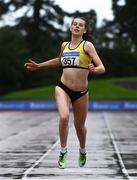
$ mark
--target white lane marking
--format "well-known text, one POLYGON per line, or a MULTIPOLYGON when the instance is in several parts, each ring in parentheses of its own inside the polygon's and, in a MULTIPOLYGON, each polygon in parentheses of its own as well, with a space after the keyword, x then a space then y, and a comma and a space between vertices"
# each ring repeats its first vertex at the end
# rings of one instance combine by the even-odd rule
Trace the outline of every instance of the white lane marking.
POLYGON ((131 175, 129 175, 127 170, 123 162, 122 158, 120 154, 120 151, 119 150, 116 142, 114 136, 112 132, 112 130, 109 123, 108 118, 106 114, 107 113, 103 113, 103 117, 107 127, 111 140, 113 145, 116 152, 117 157, 120 164, 121 169, 123 174, 125 175, 123 176, 126 176, 128 180, 135 180, 131 177, 129 176, 131 175))
POLYGON ((59 143, 59 138, 46 153, 45 153, 35 162, 34 163, 31 167, 26 170, 23 174, 22 180, 27 180, 28 178, 27 177, 28 175, 33 169, 34 168, 48 155, 59 143))

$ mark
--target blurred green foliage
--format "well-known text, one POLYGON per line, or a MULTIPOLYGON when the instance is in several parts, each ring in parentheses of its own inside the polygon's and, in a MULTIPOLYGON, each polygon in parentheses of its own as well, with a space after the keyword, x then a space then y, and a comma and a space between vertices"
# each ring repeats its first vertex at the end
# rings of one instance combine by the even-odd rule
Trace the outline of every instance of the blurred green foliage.
POLYGON ((25 83, 25 74, 24 67, 25 59, 28 57, 29 51, 27 48, 26 42, 25 42, 24 38, 20 32, 13 27, 4 27, 0 29, 0 93, 2 94, 9 91, 21 89, 22 88, 24 83, 25 83))
POLYGON ((69 27, 67 19, 71 20, 76 16, 83 16, 89 20, 92 30, 92 36, 93 42, 106 68, 106 74, 100 77, 112 77, 137 76, 137 38, 136 34, 137 30, 137 1, 133 0, 134 4, 131 0, 125 0, 125 4, 121 5, 119 3, 120 0, 112 0, 112 8, 114 16, 114 20, 110 21, 105 20, 100 28, 96 26, 97 19, 96 12, 92 9, 88 12, 81 12, 77 11, 73 13, 66 12, 57 5, 51 0, 36 0, 14 1, 10 0, 8 1, 4 0, 0 2, 0 19, 2 22, 4 14, 15 13, 25 7, 26 11, 19 17, 15 19, 16 23, 12 26, 4 26, 0 28, 0 95, 13 91, 41 86, 56 84, 60 77, 62 70, 61 68, 55 68, 34 72, 27 72, 24 67, 24 63, 30 58, 40 62, 53 58, 59 55, 61 43, 64 41, 69 41, 70 39, 69 27))

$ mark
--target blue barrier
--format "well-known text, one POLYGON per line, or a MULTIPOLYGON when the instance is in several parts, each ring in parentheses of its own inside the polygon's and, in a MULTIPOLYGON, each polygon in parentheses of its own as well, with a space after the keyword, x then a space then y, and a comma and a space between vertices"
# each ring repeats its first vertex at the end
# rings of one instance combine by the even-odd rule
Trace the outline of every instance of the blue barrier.
POLYGON ((53 101, 0 101, 0 110, 56 110, 56 103, 53 101))
POLYGON ((91 109, 96 110, 137 110, 137 101, 98 101, 94 102, 89 102, 89 110, 93 110, 91 109))
MULTIPOLYGON (((55 101, 0 101, 0 110, 57 110, 56 104, 55 101)), ((137 110, 137 101, 89 101, 89 110, 137 110)))

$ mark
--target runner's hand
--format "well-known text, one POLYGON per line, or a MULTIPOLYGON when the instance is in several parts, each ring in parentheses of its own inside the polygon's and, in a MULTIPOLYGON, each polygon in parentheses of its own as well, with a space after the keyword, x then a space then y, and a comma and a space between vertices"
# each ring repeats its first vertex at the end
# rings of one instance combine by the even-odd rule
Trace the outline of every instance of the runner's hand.
POLYGON ((40 69, 39 68, 39 64, 32 60, 30 58, 27 63, 24 64, 24 66, 28 69, 26 70, 33 71, 40 69))
POLYGON ((88 66, 90 72, 93 73, 95 72, 95 67, 93 63, 90 63, 88 66))

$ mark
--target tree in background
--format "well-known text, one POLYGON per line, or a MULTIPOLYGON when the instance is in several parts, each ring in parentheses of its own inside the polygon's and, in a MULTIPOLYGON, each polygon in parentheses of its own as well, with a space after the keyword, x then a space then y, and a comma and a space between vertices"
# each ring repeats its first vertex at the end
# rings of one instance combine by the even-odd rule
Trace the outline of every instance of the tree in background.
MULTIPOLYGON (((27 44, 27 47, 29 50, 28 56, 23 59, 34 58, 38 60, 38 61, 42 61, 49 58, 54 55, 59 53, 59 47, 61 43, 62 37, 63 32, 61 28, 58 27, 63 26, 64 20, 63 10, 53 3, 53 1, 45 0, 26 0, 20 1, 10 0, 8 1, 0 1, 0 14, 1 16, 12 12, 13 13, 17 13, 15 12, 19 11, 23 13, 19 17, 15 19, 16 24, 15 22, 14 28, 15 27, 22 33, 27 44)), ((49 84, 54 83, 57 75, 59 71, 55 73, 55 71, 51 73, 49 70, 47 72, 43 72, 45 71, 33 73, 27 77, 28 72, 26 72, 26 86, 32 87, 36 86, 41 85, 45 82, 45 84, 49 84)))
POLYGON ((23 36, 22 35, 19 31, 12 27, 4 27, 0 29, 0 93, 2 94, 13 90, 17 90, 23 88, 23 84, 25 83, 25 72, 23 66, 25 62, 25 59, 28 55, 29 51, 26 47, 26 43, 23 36))
MULTIPOLYGON (((54 51, 56 52, 57 47, 61 42, 60 38, 62 37, 63 33, 62 26, 65 26, 64 20, 64 16, 65 16, 64 12, 59 6, 54 4, 54 1, 48 0, 24 0, 22 1, 11 0, 7 1, 4 1, 0 2, 0 15, 2 15, 7 14, 12 12, 15 13, 18 11, 22 12, 20 16, 15 19, 16 23, 14 26, 23 31, 27 40, 29 46, 30 52, 30 56, 34 56, 36 57, 40 55, 45 57, 45 50, 50 53, 51 49, 55 49, 54 51)), ((46 57, 50 56, 46 52, 46 57)), ((53 50, 52 51, 53 54, 53 50)))
POLYGON ((114 23, 117 27, 118 32, 116 33, 124 38, 127 38, 127 40, 132 42, 136 47, 137 45, 137 1, 135 0, 125 0, 125 3, 122 5, 118 4, 120 3, 120 0, 112 0, 112 7, 114 15, 113 25, 114 23))
POLYGON ((114 19, 111 21, 104 21, 104 25, 96 31, 95 35, 98 37, 96 42, 98 47, 99 47, 100 56, 101 56, 106 66, 107 72, 107 76, 110 77, 119 76, 117 77, 124 76, 136 76, 137 74, 137 38, 136 34, 137 30, 137 1, 133 1, 125 0, 125 3, 121 5, 119 0, 112 0, 112 8, 114 16, 114 19))

